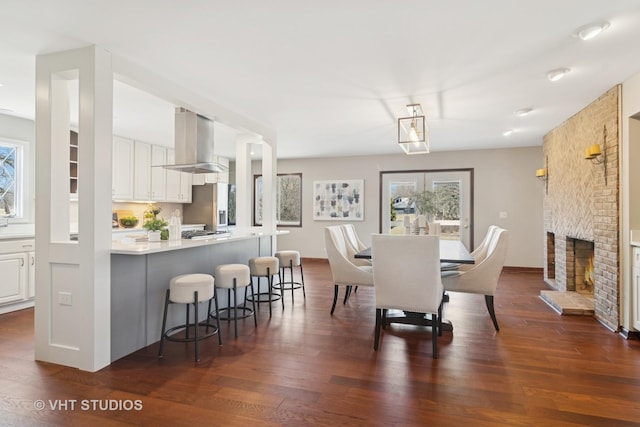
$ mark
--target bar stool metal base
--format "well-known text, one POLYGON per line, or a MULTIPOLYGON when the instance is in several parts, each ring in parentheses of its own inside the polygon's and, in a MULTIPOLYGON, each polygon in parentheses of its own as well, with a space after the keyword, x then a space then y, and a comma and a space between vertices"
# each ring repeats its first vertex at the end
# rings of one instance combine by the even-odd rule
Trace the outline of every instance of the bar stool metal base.
MULTIPOLYGON (((279 293, 271 292, 272 293, 266 292, 260 292, 246 297, 246 301, 252 301, 256 303, 268 303, 278 301, 283 297, 279 293)), ((280 289, 279 285, 276 289, 280 289)))
MULTIPOLYGON (((167 330, 165 329, 169 304, 176 304, 170 300, 170 291, 168 288, 166 293, 160 343, 158 357, 163 358, 164 341, 179 342, 195 342, 195 361, 199 362, 199 341, 209 338, 217 334, 218 335, 219 345, 223 345, 220 333, 219 320, 216 325, 209 322, 209 315, 205 321, 198 322, 199 315, 198 314, 198 291, 194 292, 194 307, 194 322, 190 324, 189 317, 189 308, 190 304, 186 304, 186 323, 175 326, 167 330), (180 331, 184 331, 184 336, 176 336, 180 331), (201 328, 205 328, 205 334, 200 333, 201 328), (194 333, 190 337, 190 331, 194 333)), ((213 300, 217 309, 217 297, 214 292, 214 298, 208 302, 208 313, 211 312, 211 304, 213 300)))
MULTIPOLYGON (((234 306, 230 307, 225 307, 211 313, 210 316, 215 319, 231 321, 234 320, 233 314, 234 306)), ((254 315, 253 308, 248 307, 237 306, 238 315, 237 319, 241 319, 251 317, 254 315)))

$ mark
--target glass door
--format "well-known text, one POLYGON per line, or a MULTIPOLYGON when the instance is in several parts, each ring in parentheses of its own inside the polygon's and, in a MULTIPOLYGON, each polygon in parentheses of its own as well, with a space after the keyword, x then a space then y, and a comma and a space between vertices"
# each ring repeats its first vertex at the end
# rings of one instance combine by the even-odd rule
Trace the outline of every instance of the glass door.
POLYGON ((381 233, 393 233, 402 232, 407 216, 409 223, 413 221, 421 210, 425 210, 429 221, 439 223, 441 230, 441 238, 461 240, 467 248, 473 248, 472 232, 473 224, 473 169, 458 169, 454 170, 433 170, 385 172, 381 172, 380 204, 381 208, 381 220, 380 229, 381 233), (425 191, 427 191, 428 203, 421 202, 424 198, 425 191))

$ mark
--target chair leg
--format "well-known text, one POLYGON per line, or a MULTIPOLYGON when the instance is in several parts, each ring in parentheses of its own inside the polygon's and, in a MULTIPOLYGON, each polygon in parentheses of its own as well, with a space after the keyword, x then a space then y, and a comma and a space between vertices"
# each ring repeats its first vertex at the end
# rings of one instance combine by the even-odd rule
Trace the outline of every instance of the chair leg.
POLYGON ((229 306, 227 313, 228 313, 227 317, 227 321, 230 322, 231 320, 231 288, 229 288, 228 287, 227 292, 228 308, 229 306))
MULTIPOLYGON (((272 278, 269 267, 267 267, 267 280, 268 284, 269 314, 270 318, 272 315, 272 305, 271 301, 272 297, 272 278)), ((260 288, 258 285, 258 290, 260 293, 260 288)), ((254 291, 252 286, 252 296, 254 291)), ((260 280, 259 278, 258 281, 260 280)))
POLYGON ((382 323, 381 325, 382 329, 386 330, 387 322, 387 315, 388 309, 382 309, 382 323))
MULTIPOLYGON (((219 345, 222 345, 221 332, 219 314, 218 309, 219 305, 218 304, 217 291, 214 287, 214 301, 216 316, 216 322, 218 330, 219 345)), ((209 313, 211 312, 210 310, 209 313)))
POLYGON ((438 320, 437 322, 438 336, 442 336, 442 316, 443 304, 442 301, 438 308, 438 320))
POLYGON ((303 298, 306 299, 306 294, 304 280, 303 272, 302 261, 300 261, 300 265, 301 283, 303 291, 303 298))
POLYGON ((343 305, 345 305, 349 298, 351 291, 352 287, 351 285, 347 285, 345 292, 344 301, 343 300, 343 305))
POLYGON ((164 307, 164 312, 162 324, 161 337, 159 351, 158 357, 163 357, 163 351, 165 335, 166 322, 168 307, 169 303, 170 291, 171 290, 167 289, 164 307))
POLYGON ((338 284, 334 285, 334 295, 332 307, 330 313, 332 316, 333 314, 335 309, 338 296, 339 288, 338 284))
POLYGON ((187 340, 189 337, 189 326, 190 308, 188 303, 186 306, 186 317, 185 322, 186 328, 185 330, 187 340))
MULTIPOLYGON (((254 321, 255 326, 257 327, 257 315, 255 299, 255 295, 253 292, 253 287, 251 290, 251 297, 253 313, 254 321)), ((270 308, 270 312, 271 310, 271 303, 269 301, 270 308)))
POLYGON ((233 280, 234 306, 234 328, 235 338, 237 339, 238 335, 237 326, 237 289, 236 284, 237 286, 237 281, 235 277, 233 280))
MULTIPOLYGON (((199 354, 198 327, 198 319, 199 321, 198 312, 198 305, 199 307, 198 298, 198 291, 194 291, 194 317, 195 315, 194 322, 194 332, 195 354, 195 362, 199 362, 199 354)), ((187 328, 188 330, 188 323, 187 328)))
MULTIPOLYGON (((284 285, 281 280, 280 283, 280 290, 281 298, 282 308, 284 311, 285 306, 284 305, 284 285)), ((280 278, 280 275, 279 276, 280 278)))
POLYGON ((489 313, 493 322, 496 331, 500 331, 499 326, 496 317, 494 307, 494 299, 493 295, 485 295, 485 302, 489 313))
POLYGON ((377 351, 379 344, 380 331, 381 327, 382 319, 382 310, 378 308, 376 308, 376 316, 375 329, 374 346, 374 350, 377 351))
POLYGON ((438 332, 438 327, 439 317, 437 314, 433 314, 432 339, 432 348, 433 358, 436 359, 438 358, 437 348, 438 332))
POLYGON ((294 284, 293 271, 293 267, 292 260, 290 260, 289 268, 290 274, 291 284, 292 300, 292 304, 294 301, 294 284))

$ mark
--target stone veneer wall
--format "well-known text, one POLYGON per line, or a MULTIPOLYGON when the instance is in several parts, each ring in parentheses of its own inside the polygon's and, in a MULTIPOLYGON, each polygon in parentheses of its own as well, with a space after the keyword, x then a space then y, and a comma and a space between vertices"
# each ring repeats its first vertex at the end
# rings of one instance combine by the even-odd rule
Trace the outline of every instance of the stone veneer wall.
MULTIPOLYGON (((617 331, 619 327, 619 208, 619 116, 620 88, 618 84, 585 108, 546 135, 543 141, 543 151, 548 172, 548 192, 544 197, 544 233, 550 232, 555 234, 555 279, 550 280, 546 264, 544 276, 548 284, 557 290, 563 291, 567 289, 566 253, 567 247, 566 237, 594 241, 595 317, 606 326, 617 331), (585 159, 585 151, 590 145, 598 143, 603 147, 605 125, 606 129, 607 181, 605 185, 604 167, 585 159)), ((545 244, 544 260, 549 255, 545 244)))

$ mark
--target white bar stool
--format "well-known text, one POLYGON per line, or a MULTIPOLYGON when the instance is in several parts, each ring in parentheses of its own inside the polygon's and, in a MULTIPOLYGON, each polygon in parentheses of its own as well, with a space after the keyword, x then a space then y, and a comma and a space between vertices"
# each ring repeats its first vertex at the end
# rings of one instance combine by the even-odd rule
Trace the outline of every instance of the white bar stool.
POLYGON ((255 303, 252 299, 252 305, 253 309, 246 307, 246 297, 245 303, 242 307, 238 307, 237 289, 251 285, 250 270, 248 266, 243 264, 225 264, 215 267, 215 288, 226 288, 228 292, 228 307, 217 309, 215 313, 210 315, 216 319, 231 320, 231 310, 233 310, 233 315, 235 336, 237 339, 237 319, 253 316, 255 325, 257 328, 257 319, 255 311, 255 303), (231 304, 231 290, 233 290, 233 307, 231 304), (238 316, 238 310, 242 310, 242 315, 238 316), (221 315, 226 312, 226 316, 221 315))
POLYGON ((282 283, 280 287, 280 293, 276 293, 272 292, 273 280, 273 276, 279 273, 279 262, 278 258, 271 256, 264 256, 262 257, 250 258, 248 262, 250 270, 252 286, 252 292, 251 301, 259 303, 269 303, 269 307, 270 317, 272 314, 271 302, 281 300, 283 309, 284 309, 284 305, 282 283), (260 278, 267 278, 268 286, 268 292, 260 292, 260 278), (253 288, 253 281, 254 277, 258 279, 257 294, 253 288))
MULTIPOLYGON (((292 296, 292 303, 294 298, 294 290, 297 289, 302 288, 304 298, 306 298, 304 283, 303 271, 300 253, 294 250, 284 250, 275 252, 275 257, 278 258, 280 267, 279 279, 279 283, 281 291, 287 290, 291 290, 292 296), (293 267, 299 267, 300 269, 301 282, 294 281, 293 272, 293 267), (290 281, 286 281, 285 276, 286 269, 289 269, 290 277, 290 281), (283 285, 289 285, 286 287, 283 285)), ((274 287, 279 284, 273 284, 274 287)))
POLYGON ((199 303, 208 301, 208 313, 211 313, 211 301, 214 300, 217 311, 217 298, 215 294, 214 283, 214 277, 208 274, 197 274, 186 274, 174 277, 170 280, 169 287, 166 292, 160 344, 159 351, 159 357, 163 357, 164 340, 179 342, 195 342, 195 361, 199 361, 199 349, 198 345, 200 340, 211 337, 218 332, 219 345, 222 345, 219 322, 217 322, 217 326, 210 323, 207 315, 207 320, 199 323, 198 310, 199 303), (176 326, 166 330, 166 323, 168 306, 173 303, 186 304, 186 317, 185 324, 176 326), (189 304, 194 304, 194 319, 193 324, 189 322, 189 304), (185 336, 181 338, 172 336, 173 332, 184 330, 185 336), (205 326, 206 330, 205 335, 199 336, 198 330, 200 326, 205 326), (194 329, 194 336, 190 337, 189 329, 194 329), (214 329, 209 333, 209 328, 214 329))

